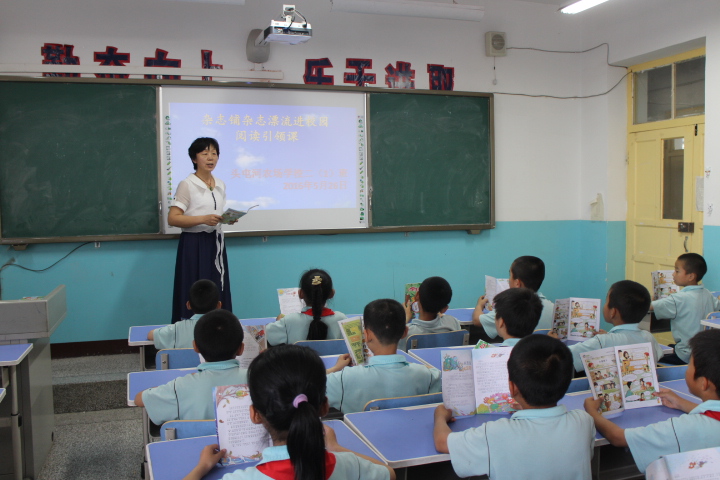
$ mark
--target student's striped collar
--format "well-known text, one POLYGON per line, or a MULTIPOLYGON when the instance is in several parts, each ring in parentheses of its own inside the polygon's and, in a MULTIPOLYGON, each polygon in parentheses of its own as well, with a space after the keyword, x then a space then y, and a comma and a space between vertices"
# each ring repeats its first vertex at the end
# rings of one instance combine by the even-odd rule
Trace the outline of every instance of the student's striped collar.
POLYGON ((620 330, 628 330, 639 331, 639 324, 634 324, 630 323, 632 324, 623 324, 617 325, 612 328, 608 331, 608 333, 612 333, 617 331, 620 330))
POLYGON ((239 368, 240 365, 238 359, 230 359, 230 360, 214 362, 207 362, 201 363, 198 367, 198 371, 211 370, 225 370, 233 368, 239 368))
POLYGON ((563 405, 558 405, 553 407, 523 410, 516 411, 512 416, 510 420, 516 420, 536 418, 545 418, 561 416, 567 413, 567 408, 563 405))

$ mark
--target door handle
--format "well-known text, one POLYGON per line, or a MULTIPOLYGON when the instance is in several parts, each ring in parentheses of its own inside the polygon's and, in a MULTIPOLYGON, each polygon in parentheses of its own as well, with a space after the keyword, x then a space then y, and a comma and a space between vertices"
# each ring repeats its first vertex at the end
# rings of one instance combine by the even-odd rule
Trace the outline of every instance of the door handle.
POLYGON ((687 253, 689 252, 687 246, 687 244, 689 236, 685 236, 684 243, 684 247, 685 253, 687 253))

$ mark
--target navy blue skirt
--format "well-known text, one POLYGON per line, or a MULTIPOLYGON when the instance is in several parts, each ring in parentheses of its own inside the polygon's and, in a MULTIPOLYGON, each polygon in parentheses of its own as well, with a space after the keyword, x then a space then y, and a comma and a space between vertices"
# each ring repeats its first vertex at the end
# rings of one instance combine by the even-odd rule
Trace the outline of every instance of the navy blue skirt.
POLYGON ((194 313, 185 306, 189 298, 189 291, 194 282, 201 279, 210 279, 217 285, 219 291, 223 309, 232 311, 232 306, 227 258, 226 251, 223 244, 221 256, 224 267, 224 275, 221 274, 216 265, 219 239, 215 232, 201 232, 195 233, 183 232, 180 237, 176 260, 173 298, 172 323, 191 317, 194 313))

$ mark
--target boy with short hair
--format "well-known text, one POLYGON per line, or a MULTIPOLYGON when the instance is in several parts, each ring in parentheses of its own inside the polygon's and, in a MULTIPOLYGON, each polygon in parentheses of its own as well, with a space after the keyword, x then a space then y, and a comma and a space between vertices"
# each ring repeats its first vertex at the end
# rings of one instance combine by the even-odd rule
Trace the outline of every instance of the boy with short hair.
MULTIPOLYGON (((645 286, 630 280, 623 280, 613 284, 608 292, 603 309, 603 318, 614 327, 608 332, 599 334, 583 342, 569 346, 573 359, 575 370, 581 373, 584 369, 580 353, 587 352, 609 347, 615 347, 643 343, 652 343, 655 364, 663 356, 662 348, 650 332, 640 329, 639 324, 647 313, 651 302, 651 297, 645 286)), ((557 334, 549 333, 549 335, 557 337, 557 334)))
MULTIPOLYGON (((514 346, 523 338, 533 333, 543 312, 543 305, 537 294, 528 288, 513 288, 501 292, 494 298, 495 312, 495 327, 500 337, 504 340, 499 346, 514 346)), ((478 349, 490 345, 481 339, 477 344, 478 349)))
POLYGON ((450 454, 450 459, 456 474, 463 477, 488 474, 491 480, 508 479, 590 479, 595 432, 592 418, 580 410, 567 411, 566 406, 556 404, 565 395, 573 376, 572 357, 567 347, 558 340, 544 335, 528 335, 514 346, 508 362, 509 388, 514 401, 522 408, 510 417, 488 422, 478 427, 455 433, 451 432, 448 422, 452 420, 452 412, 440 404, 435 411, 434 441, 438 452, 450 454))
POLYGON ((151 420, 158 425, 171 420, 202 420, 215 418, 212 390, 215 386, 247 384, 247 370, 240 368, 239 362, 235 357, 241 355, 243 350, 243 330, 236 316, 225 310, 215 310, 204 315, 195 325, 193 348, 204 357, 205 361, 198 366, 198 372, 177 378, 167 384, 139 392, 135 398, 135 404, 140 407, 144 406, 151 420))
MULTIPOLYGON (((543 305, 542 315, 538 323, 537 328, 542 329, 550 329, 552 324, 552 319, 554 304, 538 291, 545 277, 545 267, 544 263, 540 258, 532 256, 522 256, 515 259, 511 265, 509 273, 509 284, 510 288, 517 288, 524 287, 536 292, 543 305)), ((488 300, 484 294, 478 301, 474 311, 472 319, 475 326, 482 327, 489 338, 493 339, 499 335, 495 327, 495 318, 496 312, 492 310, 486 314, 483 314, 483 310, 488 302, 488 300)))
POLYGON ((452 297, 452 290, 449 284, 444 278, 436 276, 425 279, 420 286, 416 298, 419 309, 419 318, 414 320, 410 300, 405 306, 406 319, 408 323, 408 334, 399 341, 398 349, 405 350, 407 336, 426 333, 440 333, 461 330, 461 326, 458 319, 450 315, 445 315, 452 297))
POLYGON ((397 353, 398 342, 407 332, 405 312, 401 303, 391 299, 381 299, 369 303, 364 310, 364 336, 368 347, 373 353, 366 366, 345 367, 351 362, 348 354, 341 355, 336 365, 328 370, 327 395, 330 406, 338 409, 345 413, 350 413, 362 411, 366 403, 375 399, 407 396, 441 392, 440 371, 420 364, 408 363, 403 355, 397 353))
POLYGON ((194 332, 195 326, 198 321, 204 314, 216 309, 220 309, 223 305, 219 300, 219 291, 216 285, 212 280, 202 279, 197 281, 191 286, 187 303, 187 308, 192 311, 194 315, 189 319, 180 321, 176 323, 157 329, 153 330, 148 333, 148 339, 153 340, 155 348, 159 349, 180 348, 191 348, 194 338, 194 332))
POLYGON ((699 283, 707 272, 707 264, 701 255, 694 253, 687 253, 679 256, 675 263, 673 278, 675 284, 684 288, 679 292, 662 299, 652 302, 650 309, 658 319, 669 319, 673 337, 676 343, 670 345, 674 350, 672 354, 665 355, 660 361, 664 363, 683 365, 688 363, 691 354, 688 340, 701 330, 701 321, 711 312, 720 310, 720 301, 699 283))
POLYGON ((681 410, 686 414, 643 427, 623 429, 599 413, 600 400, 595 400, 591 397, 585 400, 585 409, 593 417, 596 427, 612 445, 629 448, 639 470, 643 473, 651 462, 664 455, 712 447, 720 446, 720 397, 717 389, 720 383, 720 330, 714 329, 700 332, 690 340, 691 356, 685 377, 690 393, 703 400, 699 405, 678 395, 670 390, 663 389, 654 394, 660 397, 664 406, 681 410))

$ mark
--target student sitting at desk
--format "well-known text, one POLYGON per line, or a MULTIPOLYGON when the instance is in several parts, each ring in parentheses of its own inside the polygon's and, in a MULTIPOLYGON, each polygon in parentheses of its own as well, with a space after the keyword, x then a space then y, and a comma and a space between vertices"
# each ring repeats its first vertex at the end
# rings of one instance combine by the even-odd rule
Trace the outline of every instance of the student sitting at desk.
POLYGON ((440 370, 422 365, 408 363, 403 355, 397 354, 398 343, 407 333, 405 311, 400 303, 392 299, 381 299, 369 303, 364 310, 364 336, 368 347, 373 353, 366 366, 345 367, 351 362, 349 354, 340 355, 336 365, 328 370, 327 391, 330 406, 338 409, 345 413, 352 413, 362 411, 366 403, 375 399, 407 396, 441 392, 440 370))
MULTIPOLYGON (((315 480, 321 479, 334 480, 357 479, 380 480, 395 479, 394 470, 376 460, 350 451, 338 445, 334 432, 331 428, 323 426, 320 417, 326 415, 329 409, 326 393, 326 377, 324 364, 317 354, 309 348, 292 345, 284 345, 264 351, 252 362, 248 370, 249 391, 252 402, 250 409, 250 420, 256 424, 262 424, 271 435, 273 446, 262 451, 262 460, 257 466, 233 472, 224 476, 226 480, 258 479, 315 480)), ((200 462, 184 480, 199 480, 217 464, 226 452, 215 445, 207 445, 201 453, 200 462)))
POLYGON ((214 419, 215 415, 212 388, 218 386, 243 384, 247 383, 247 369, 241 369, 235 357, 242 354, 243 346, 243 330, 237 318, 231 312, 224 310, 215 310, 204 315, 195 325, 193 348, 204 357, 205 361, 198 366, 198 372, 178 378, 164 385, 139 392, 135 398, 135 404, 146 409, 151 420, 158 425, 171 420, 195 420, 214 419))
POLYGON ((412 302, 408 301, 405 307, 406 319, 409 323, 407 336, 399 342, 398 349, 405 350, 406 339, 409 335, 428 333, 440 333, 461 330, 461 326, 458 319, 450 315, 445 315, 452 297, 452 290, 448 282, 443 277, 429 277, 422 282, 416 295, 419 311, 419 319, 413 319, 412 302))
MULTIPOLYGON (((522 256, 515 259, 511 265, 509 273, 509 284, 510 288, 517 288, 524 287, 536 292, 543 305, 543 309, 541 317, 536 328, 543 329, 550 329, 552 325, 552 319, 554 304, 538 291, 545 277, 545 267, 544 263, 540 258, 532 256, 522 256)), ((495 318, 496 312, 492 310, 486 314, 483 314, 483 310, 489 301, 484 294, 478 301, 472 317, 473 324, 484 329, 485 334, 491 339, 497 338, 498 333, 495 327, 495 318)))
POLYGON ((266 325, 266 337, 269 345, 291 344, 303 340, 315 340, 338 339, 342 338, 338 321, 348 318, 342 313, 333 311, 326 307, 326 302, 335 296, 331 276, 326 271, 319 269, 312 269, 302 273, 298 297, 311 307, 300 313, 280 314, 275 322, 266 325))
POLYGON ((566 346, 560 341, 544 335, 528 335, 514 346, 508 362, 509 386, 511 395, 520 408, 512 417, 488 422, 479 427, 452 434, 448 422, 453 420, 452 412, 440 404, 435 411, 434 441, 438 452, 449 453, 454 472, 461 477, 489 475, 490 479, 534 479, 591 479, 590 462, 593 454, 595 431, 591 417, 580 410, 567 411, 566 406, 556 404, 565 395, 573 376, 572 356, 566 346))
POLYGON ((691 356, 685 377, 689 392, 703 400, 699 405, 683 398, 670 390, 662 389, 653 395, 660 396, 664 406, 681 410, 687 414, 643 427, 623 429, 610 420, 603 417, 598 411, 600 400, 593 400, 592 396, 585 400, 585 409, 593 418, 597 428, 612 445, 629 448, 639 470, 643 473, 651 462, 663 455, 720 446, 720 398, 718 390, 720 383, 720 329, 700 332, 690 340, 691 356))
POLYGON ((710 313, 720 309, 720 301, 716 298, 703 286, 698 284, 707 272, 707 265, 703 257, 696 253, 687 253, 679 256, 675 263, 673 278, 674 283, 683 288, 680 292, 672 294, 667 297, 652 302, 650 309, 658 319, 669 319, 672 334, 676 344, 669 345, 673 348, 673 353, 664 356, 660 362, 683 365, 688 362, 691 354, 688 342, 694 335, 702 329, 701 321, 710 313))
MULTIPOLYGON (((543 310, 542 302, 536 293, 526 288, 507 289, 500 293, 494 298, 495 324, 496 329, 503 341, 499 346, 503 347, 514 346, 523 338, 534 333, 543 310)), ((475 348, 485 348, 495 346, 480 339, 475 348)))
POLYGON ((157 329, 153 330, 148 333, 148 339, 153 340, 155 348, 159 349, 182 348, 192 348, 194 337, 194 329, 197 322, 204 314, 216 309, 220 309, 223 305, 219 300, 219 291, 216 285, 212 280, 202 279, 197 281, 191 286, 186 307, 195 314, 189 319, 180 321, 176 323, 157 329))
MULTIPOLYGON (((630 280, 623 280, 613 284, 608 291, 603 310, 603 318, 614 327, 608 332, 602 332, 594 337, 583 342, 569 346, 570 350, 573 355, 574 369, 581 373, 584 369, 580 353, 592 351, 604 348, 643 343, 652 343, 655 364, 663 356, 662 348, 650 332, 640 329, 639 324, 647 313, 651 302, 651 297, 645 286, 630 280)), ((557 338, 557 334, 551 333, 547 334, 557 338)))

